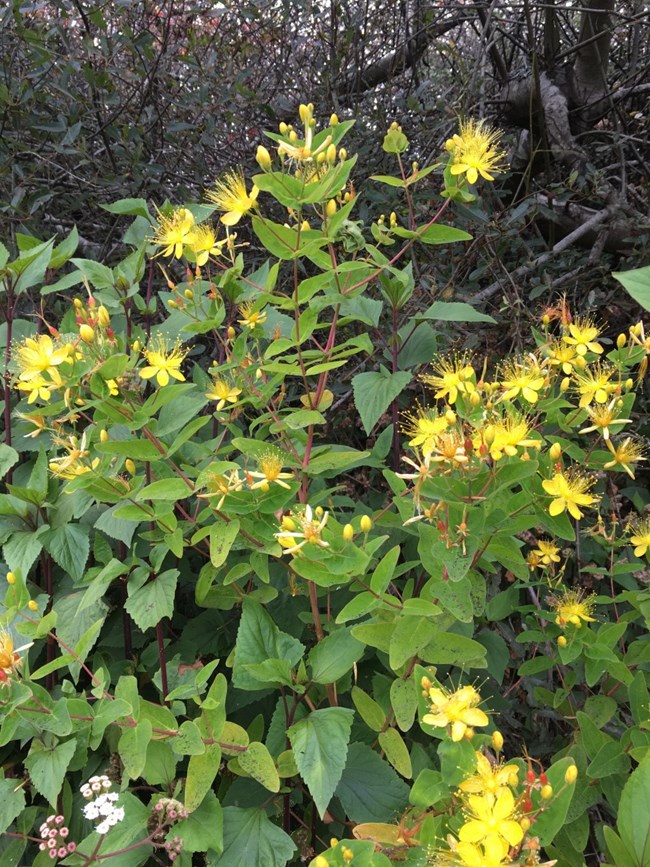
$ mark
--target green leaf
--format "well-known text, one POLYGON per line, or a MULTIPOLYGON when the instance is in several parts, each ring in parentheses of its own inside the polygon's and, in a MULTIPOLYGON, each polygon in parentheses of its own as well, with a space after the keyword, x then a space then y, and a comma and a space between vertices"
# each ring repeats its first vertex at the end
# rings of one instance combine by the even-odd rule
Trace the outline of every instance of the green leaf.
POLYGON ((43 547, 40 537, 43 533, 35 533, 31 531, 19 531, 14 533, 3 546, 3 557, 10 571, 21 573, 25 578, 28 574, 30 569, 43 547))
POLYGON ((310 461, 307 469, 310 475, 315 475, 322 474, 334 470, 341 472, 350 469, 361 464, 365 464, 366 460, 370 456, 370 451, 358 451, 353 449, 332 447, 325 452, 316 454, 310 461))
MULTIPOLYGON (((422 243, 429 244, 450 244, 459 242, 472 240, 474 236, 464 231, 453 227, 440 224, 433 224, 422 230, 418 230, 418 238, 422 243)), ((461 303, 457 302, 449 302, 452 303, 461 303)))
POLYGON ((556 835, 564 825, 575 788, 575 782, 568 785, 565 781, 565 775, 568 768, 575 763, 571 757, 565 757, 554 763, 546 772, 549 784, 553 787, 554 796, 549 803, 544 803, 544 808, 537 816, 535 823, 535 835, 539 836, 541 847, 546 846, 553 841, 556 835))
POLYGON ((98 600, 82 608, 85 594, 78 592, 63 596, 56 600, 53 609, 57 615, 57 623, 56 634, 65 645, 73 650, 78 659, 68 666, 75 682, 81 670, 81 665, 85 660, 98 637, 109 610, 108 606, 102 601, 98 600))
POLYGON ((81 612, 88 607, 93 605, 100 600, 112 582, 118 577, 125 574, 129 571, 129 567, 125 564, 114 558, 112 558, 94 578, 85 593, 78 607, 78 612, 81 612))
POLYGON ((648 311, 650 311, 650 266, 623 272, 612 272, 612 276, 623 285, 625 289, 638 304, 648 311))
POLYGON ((41 534, 39 538, 43 545, 58 565, 76 581, 81 581, 89 553, 89 531, 86 526, 76 523, 69 523, 64 526, 49 530, 41 534))
POLYGON ((241 768, 269 791, 277 793, 280 788, 280 779, 273 759, 266 746, 259 742, 251 742, 245 752, 239 753, 237 759, 241 768))
POLYGON ((406 387, 412 379, 412 374, 407 371, 400 371, 392 373, 382 366, 380 371, 376 371, 357 374, 352 380, 355 407, 360 415, 365 432, 369 435, 377 422, 391 403, 406 387))
POLYGON ((347 762, 335 794, 341 802, 347 815, 355 824, 365 822, 384 822, 393 821, 395 816, 403 812, 408 803, 409 786, 401 780, 391 766, 383 760, 366 744, 354 743, 349 746, 347 762))
POLYGON ((188 485, 181 479, 177 478, 161 479, 146 486, 139 491, 135 498, 136 501, 151 500, 172 500, 176 501, 188 497, 192 492, 188 485))
POLYGON ((141 774, 145 764, 147 748, 152 736, 152 723, 148 720, 142 719, 135 726, 123 728, 117 749, 128 776, 132 779, 137 779, 141 774))
POLYGON ((378 738, 379 745, 384 752, 388 761, 401 775, 409 779, 412 777, 412 765, 408 749, 400 733, 394 728, 388 728, 387 730, 379 733, 378 738))
POLYGON ((633 857, 621 839, 609 825, 603 825, 603 834, 609 857, 614 863, 615 867, 627 867, 634 863, 633 857))
POLYGON ((465 323, 472 322, 486 322, 492 324, 497 324, 495 319, 474 309, 471 305, 463 302, 434 302, 425 312, 417 316, 418 319, 425 319, 465 323))
POLYGON ((650 802, 650 755, 647 755, 626 782, 622 792, 619 804, 617 825, 620 836, 625 846, 635 856, 634 867, 648 867, 650 863, 650 812, 647 807, 650 802))
POLYGON ((391 704, 397 724, 401 730, 405 732, 410 730, 417 711, 417 695, 414 686, 413 679, 409 678, 405 680, 398 678, 392 682, 390 689, 390 694, 391 704))
POLYGON ((185 720, 181 725, 176 736, 170 739, 171 747, 172 751, 177 755, 201 755, 205 753, 206 747, 202 740, 200 732, 196 724, 190 720, 185 720))
POLYGON ((226 560, 232 546, 239 532, 240 526, 240 521, 235 519, 226 524, 221 522, 211 526, 209 535, 210 539, 210 558, 212 565, 216 568, 220 567, 226 560))
POLYGON ((365 648, 363 644, 352 636, 349 630, 342 628, 334 631, 318 643, 309 654, 308 661, 312 668, 312 679, 317 683, 325 684, 334 683, 346 674, 363 655, 365 648))
POLYGON ((382 730, 386 724, 386 715, 380 705, 363 690, 359 686, 352 686, 351 697, 357 711, 368 727, 373 731, 378 732, 382 730))
POLYGON ((197 809, 209 791, 221 765, 222 750, 218 744, 207 744, 204 754, 191 756, 189 761, 185 789, 185 806, 190 813, 197 809))
POLYGON ((435 624, 430 618, 401 616, 397 621, 391 638, 389 656, 390 666, 394 671, 418 653, 430 642, 437 630, 435 624))
POLYGON ((98 454, 103 454, 116 455, 130 458, 134 460, 140 460, 153 462, 159 460, 164 457, 152 442, 148 440, 140 440, 130 439, 125 441, 115 440, 109 440, 105 443, 99 442, 93 445, 98 454))
POLYGON ((422 657, 427 663, 437 665, 454 665, 464 668, 486 668, 486 648, 477 641, 455 633, 437 631, 435 636, 421 652, 422 657))
POLYGON ((25 797, 24 792, 19 780, 13 779, 0 779, 0 834, 4 834, 11 824, 22 812, 25 807, 25 797))
POLYGON ((179 836, 183 842, 183 851, 208 853, 210 849, 219 855, 223 850, 223 812, 220 804, 216 796, 212 791, 208 791, 200 806, 187 818, 176 823, 173 827, 173 834, 179 836))
POLYGON ((278 867, 284 867, 291 858, 296 848, 291 838, 281 829, 270 821, 263 809, 255 808, 226 807, 223 811, 223 853, 215 858, 208 857, 208 867, 278 867))
POLYGON ((630 757, 624 752, 620 742, 616 741, 612 741, 603 744, 593 758, 586 771, 587 776, 595 780, 616 774, 624 774, 629 772, 630 764, 630 757))
POLYGON ((174 608, 174 601, 179 570, 172 569, 164 572, 142 586, 132 591, 129 584, 127 586, 129 594, 124 606, 138 627, 143 630, 156 626, 163 618, 172 616, 174 608))
POLYGON ((77 258, 72 258, 71 261, 79 270, 84 277, 97 289, 107 289, 114 287, 114 277, 111 268, 93 260, 77 258))
POLYGON ((233 669, 233 685, 240 689, 253 690, 260 690, 264 685, 247 670, 248 666, 260 664, 270 660, 286 661, 290 667, 296 665, 302 658, 305 648, 297 639, 279 630, 266 610, 259 603, 247 598, 242 605, 242 615, 239 626, 235 648, 235 657, 233 669))
POLYGON ((448 798, 450 791, 450 786, 445 781, 440 771, 424 768, 418 775, 413 785, 409 798, 410 802, 413 806, 425 808, 434 805, 439 801, 448 798))
POLYGON ((4 478, 7 473, 19 460, 19 455, 17 451, 5 443, 1 443, 0 446, 0 478, 4 478))
POLYGON ((384 593, 393 577, 400 554, 400 547, 397 545, 388 551, 381 560, 375 569, 370 580, 370 587, 376 594, 380 594, 384 593))
POLYGON ((112 214, 140 216, 151 219, 146 200, 141 198, 123 198, 111 204, 100 204, 100 207, 112 214))
POLYGON ((56 811, 57 805, 57 799, 61 791, 68 766, 76 750, 77 741, 73 738, 64 742, 58 742, 47 739, 41 740, 36 738, 32 741, 29 753, 24 762, 29 773, 31 782, 36 789, 49 803, 56 811))
POLYGON ((315 711, 289 728, 287 732, 294 754, 296 764, 321 816, 322 817, 339 783, 346 760, 354 711, 346 708, 331 707, 315 711))

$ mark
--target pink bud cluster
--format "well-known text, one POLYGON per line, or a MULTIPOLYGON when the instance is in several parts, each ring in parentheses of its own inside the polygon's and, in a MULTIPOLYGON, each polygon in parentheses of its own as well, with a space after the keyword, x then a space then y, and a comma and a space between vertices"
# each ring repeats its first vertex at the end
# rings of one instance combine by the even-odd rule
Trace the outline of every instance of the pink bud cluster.
POLYGON ((165 840, 167 830, 177 822, 187 818, 189 814, 182 802, 173 798, 163 797, 155 803, 150 823, 152 831, 152 839, 155 844, 165 849, 170 861, 173 862, 177 859, 183 848, 183 840, 177 835, 165 840))
POLYGON ((183 843, 179 836, 174 836, 172 839, 165 842, 164 847, 167 852, 168 857, 171 862, 174 862, 180 854, 183 848, 183 843))
POLYGON ((67 840, 69 833, 69 829, 64 823, 64 817, 61 815, 50 815, 41 825, 39 829, 41 840, 39 847, 40 851, 47 851, 51 860, 62 859, 75 851, 76 847, 76 843, 67 840))

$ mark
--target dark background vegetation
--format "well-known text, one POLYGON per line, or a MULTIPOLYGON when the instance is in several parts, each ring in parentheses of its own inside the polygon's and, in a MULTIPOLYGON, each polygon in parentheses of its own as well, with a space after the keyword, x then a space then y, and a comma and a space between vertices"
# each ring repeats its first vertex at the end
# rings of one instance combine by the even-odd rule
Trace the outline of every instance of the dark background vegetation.
MULTIPOLYGON (((46 237, 79 226, 82 254, 109 261, 117 256, 125 220, 102 211, 99 206, 127 196, 141 196, 156 202, 198 200, 207 184, 229 166, 255 167, 252 158, 265 130, 295 119, 298 103, 312 100, 324 121, 332 110, 358 121, 348 148, 358 148, 365 175, 385 167, 380 135, 394 118, 401 122, 412 144, 408 156, 424 163, 435 159, 462 115, 486 117, 505 130, 511 170, 477 208, 456 215, 456 219, 483 224, 479 240, 454 261, 418 261, 420 284, 428 294, 459 295, 499 306, 526 308, 551 286, 614 314, 621 290, 607 278, 611 270, 645 264, 650 233, 649 177, 650 145, 650 23, 647 5, 640 0, 574 3, 434 2, 308 2, 304 0, 226 3, 128 0, 100 3, 79 0, 7 4, 0 20, 0 219, 5 242, 19 231, 46 237)), ((392 208, 379 184, 359 191, 361 218, 392 208)), ((426 214, 436 196, 434 181, 419 192, 418 207, 426 214)))

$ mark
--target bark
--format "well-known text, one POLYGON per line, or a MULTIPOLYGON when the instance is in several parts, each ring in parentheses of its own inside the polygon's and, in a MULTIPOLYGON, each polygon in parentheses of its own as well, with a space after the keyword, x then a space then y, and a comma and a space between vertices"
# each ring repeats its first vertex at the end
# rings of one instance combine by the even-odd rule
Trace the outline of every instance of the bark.
POLYGON ((608 91, 607 74, 612 30, 610 14, 614 9, 614 0, 585 0, 587 8, 583 11, 573 72, 577 102, 580 109, 579 116, 582 125, 588 126, 601 115, 597 111, 595 118, 590 108, 591 104, 599 102, 608 91))

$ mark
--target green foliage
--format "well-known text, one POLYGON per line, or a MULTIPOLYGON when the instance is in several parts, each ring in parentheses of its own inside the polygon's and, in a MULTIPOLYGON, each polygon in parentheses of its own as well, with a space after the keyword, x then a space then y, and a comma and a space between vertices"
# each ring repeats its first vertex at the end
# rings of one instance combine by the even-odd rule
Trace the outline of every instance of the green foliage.
POLYGON ((16 316, 6 390, 8 435, 0 459, 8 486, 0 501, 0 530, 6 567, 0 643, 0 744, 4 766, 2 831, 40 866, 38 840, 53 831, 67 864, 145 865, 153 857, 189 865, 194 852, 209 865, 385 864, 528 865, 538 850, 581 867, 589 844, 617 864, 648 864, 647 821, 640 811, 648 785, 647 591, 641 581, 650 543, 645 490, 636 477, 644 448, 634 436, 636 377, 645 370, 649 348, 641 322, 608 343, 599 325, 559 304, 543 313, 526 352, 501 361, 445 352, 446 322, 469 334, 499 322, 467 303, 420 296, 416 260, 426 245, 463 251, 471 236, 442 220, 478 198, 466 178, 490 156, 481 142, 455 144, 443 160, 406 177, 401 160, 410 143, 396 124, 383 141, 399 172, 374 178, 403 195, 401 209, 366 226, 354 185, 360 164, 340 149, 351 122, 317 128, 311 105, 302 105, 302 139, 294 128, 269 134, 275 155, 258 153, 261 175, 232 175, 211 194, 225 229, 215 227, 208 206, 161 207, 155 220, 145 199, 124 198, 106 210, 133 217, 126 258, 110 266, 74 255, 76 240, 23 242, 2 266, 2 291, 11 311, 16 298, 57 275, 58 293, 82 282, 87 294, 60 307, 56 326, 40 334, 16 316), (415 206, 414 189, 443 167, 436 212, 423 219, 415 206), (269 259, 250 265, 248 246, 231 227, 249 222, 269 259), (154 298, 151 288, 158 266, 165 280, 154 298))

